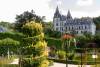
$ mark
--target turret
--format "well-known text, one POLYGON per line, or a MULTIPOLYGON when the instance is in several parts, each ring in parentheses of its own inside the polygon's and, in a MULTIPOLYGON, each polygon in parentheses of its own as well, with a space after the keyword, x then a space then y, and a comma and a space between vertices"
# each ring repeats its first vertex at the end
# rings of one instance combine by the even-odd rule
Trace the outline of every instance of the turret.
POLYGON ((60 18, 61 17, 58 6, 57 6, 56 10, 54 14, 54 18, 60 18))
POLYGON ((57 6, 56 10, 54 14, 53 20, 54 30, 56 31, 60 31, 60 26, 59 28, 60 24, 61 14, 60 14, 58 6, 57 6))
POLYGON ((72 19, 72 17, 70 11, 68 9, 67 18, 68 19, 72 19))

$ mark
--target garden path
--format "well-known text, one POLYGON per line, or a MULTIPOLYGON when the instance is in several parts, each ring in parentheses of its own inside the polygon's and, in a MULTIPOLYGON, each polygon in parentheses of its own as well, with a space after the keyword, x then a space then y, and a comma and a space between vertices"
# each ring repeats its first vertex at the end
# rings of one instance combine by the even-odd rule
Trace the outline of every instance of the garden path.
MULTIPOLYGON (((60 63, 55 63, 55 61, 53 66, 49 66, 52 67, 66 67, 66 64, 60 63)), ((81 67, 81 65, 78 65, 68 64, 68 67, 81 67)), ((89 65, 85 65, 82 67, 92 67, 89 65)))
POLYGON ((18 59, 14 59, 12 63, 9 64, 18 64, 19 59, 17 58, 18 59))
MULTIPOLYGON (((52 67, 66 67, 66 64, 61 63, 57 63, 55 61, 53 66, 49 66, 52 67)), ((78 65, 68 64, 68 67, 81 67, 81 65, 78 65)), ((15 60, 11 63, 9 64, 18 64, 18 60, 20 59, 13 59, 15 60)), ((92 67, 89 65, 84 65, 86 66, 82 66, 85 67, 92 67)))

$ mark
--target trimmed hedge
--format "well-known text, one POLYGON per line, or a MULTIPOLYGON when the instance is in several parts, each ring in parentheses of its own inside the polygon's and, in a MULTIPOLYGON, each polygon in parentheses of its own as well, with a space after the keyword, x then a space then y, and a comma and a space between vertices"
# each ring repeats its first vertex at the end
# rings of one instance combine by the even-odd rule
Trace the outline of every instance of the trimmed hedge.
POLYGON ((7 32, 3 32, 5 33, 0 33, 0 39, 10 38, 15 40, 20 41, 25 37, 23 34, 19 33, 7 32))
POLYGON ((51 46, 55 46, 57 49, 61 49, 62 42, 61 39, 51 38, 45 38, 45 39, 47 43, 47 45, 51 47, 51 46))

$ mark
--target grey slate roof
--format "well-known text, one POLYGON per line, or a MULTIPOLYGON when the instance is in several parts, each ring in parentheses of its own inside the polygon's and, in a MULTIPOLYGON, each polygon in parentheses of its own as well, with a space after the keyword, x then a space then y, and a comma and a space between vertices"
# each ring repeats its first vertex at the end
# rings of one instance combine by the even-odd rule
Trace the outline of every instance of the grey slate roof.
POLYGON ((87 25, 94 24, 92 19, 88 17, 77 18, 73 19, 69 10, 68 9, 68 13, 67 16, 63 15, 60 14, 59 9, 57 6, 54 16, 54 18, 60 18, 60 21, 66 21, 66 24, 64 25, 85 25, 86 24, 87 25))

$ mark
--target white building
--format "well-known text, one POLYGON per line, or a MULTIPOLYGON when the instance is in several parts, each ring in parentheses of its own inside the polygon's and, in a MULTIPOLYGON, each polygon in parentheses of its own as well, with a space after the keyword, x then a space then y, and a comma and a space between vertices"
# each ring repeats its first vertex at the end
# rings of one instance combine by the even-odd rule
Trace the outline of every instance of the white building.
POLYGON ((5 27, 1 26, 0 27, 0 34, 2 32, 6 32, 7 30, 5 27))
POLYGON ((71 33, 80 34, 78 35, 85 33, 91 33, 93 36, 95 34, 96 28, 95 24, 93 22, 92 18, 86 17, 80 19, 76 18, 73 19, 70 13, 70 12, 69 10, 67 16, 61 15, 57 6, 55 13, 54 12, 53 25, 55 31, 59 31, 64 33, 68 32, 66 33, 71 33))

